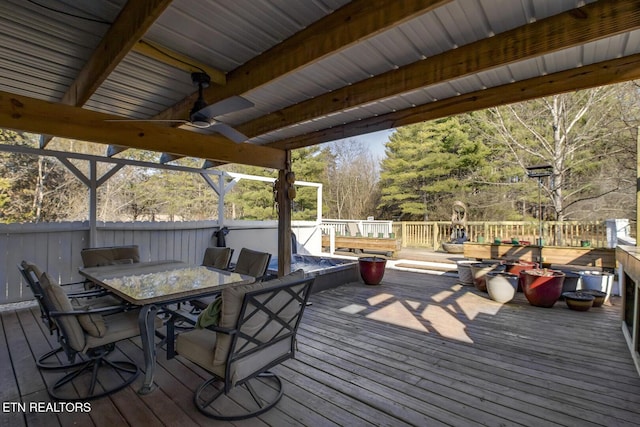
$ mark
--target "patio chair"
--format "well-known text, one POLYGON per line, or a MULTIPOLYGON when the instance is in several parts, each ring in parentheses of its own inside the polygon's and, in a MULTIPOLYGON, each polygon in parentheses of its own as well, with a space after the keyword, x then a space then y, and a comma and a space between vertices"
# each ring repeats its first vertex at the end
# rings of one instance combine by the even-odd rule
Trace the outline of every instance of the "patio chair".
POLYGON ((225 270, 229 268, 230 261, 233 254, 233 249, 226 247, 208 247, 205 252, 202 264, 204 266, 212 267, 218 269, 225 270))
MULTIPOLYGON (((257 282, 263 279, 267 271, 269 263, 271 259, 271 254, 265 252, 261 252, 245 248, 242 248, 240 252, 236 263, 232 271, 237 273, 256 277, 257 282)), ((212 296, 208 297, 203 297, 190 301, 192 306, 197 310, 203 310, 215 300, 216 296, 212 296)))
POLYGON ((120 264, 140 263, 139 247, 136 245, 129 245, 127 246, 115 246, 107 247, 85 248, 81 250, 81 255, 84 268, 120 264))
MULTIPOLYGON (((110 265, 140 263, 139 247, 136 245, 129 245, 127 246, 115 246, 105 247, 85 248, 81 250, 81 256, 84 268, 106 266, 110 265)), ((93 289, 97 286, 94 283, 88 282, 84 285, 86 289, 93 289)))
POLYGON ((238 420, 250 418, 264 413, 277 404, 283 394, 282 380, 268 370, 295 356, 296 333, 309 296, 314 278, 305 278, 302 269, 278 279, 222 290, 222 309, 218 325, 179 334, 176 341, 176 349, 178 354, 202 367, 214 375, 197 388, 193 401, 201 412, 212 418, 222 420, 238 420), (221 396, 228 396, 235 400, 245 399, 236 408, 226 399, 220 403, 221 396))
MULTIPOLYGON (((17 266, 27 285, 31 290, 39 306, 42 320, 47 327, 51 335, 55 332, 59 338, 59 332, 56 323, 50 316, 48 306, 44 300, 46 293, 38 279, 42 274, 41 270, 35 263, 24 260, 17 266)), ((86 291, 84 290, 77 291, 67 292, 67 296, 71 298, 72 304, 78 308, 108 306, 121 303, 119 299, 103 290, 86 291)), ((36 364, 40 369, 59 369, 71 367, 70 363, 60 362, 57 358, 51 358, 64 350, 60 346, 44 354, 37 359, 36 364)), ((64 286, 82 285, 85 282, 76 282, 59 285, 64 286)))
MULTIPOLYGON (((114 348, 116 342, 141 335, 137 310, 129 310, 131 306, 123 305, 79 310, 75 308, 61 286, 52 281, 46 272, 40 276, 39 282, 45 291, 43 301, 59 331, 59 341, 71 364, 68 368, 69 372, 57 380, 53 385, 48 387, 48 392, 53 399, 68 401, 86 401, 102 397, 120 390, 132 383, 141 372, 134 363, 127 361, 112 361, 106 357, 114 348), (74 363, 77 355, 83 355, 83 362, 74 363)), ((162 326, 160 319, 156 318, 156 329, 162 326)))

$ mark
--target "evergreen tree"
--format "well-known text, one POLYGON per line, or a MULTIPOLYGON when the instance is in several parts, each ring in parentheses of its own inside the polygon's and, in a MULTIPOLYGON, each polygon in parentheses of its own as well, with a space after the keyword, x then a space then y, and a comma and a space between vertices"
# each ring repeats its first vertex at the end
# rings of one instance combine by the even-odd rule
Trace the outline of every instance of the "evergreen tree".
POLYGON ((393 134, 386 146, 387 158, 382 161, 381 182, 381 207, 388 215, 405 220, 424 220, 447 219, 450 215, 451 205, 456 199, 460 198, 474 190, 474 183, 470 178, 476 170, 484 165, 488 150, 480 140, 471 140, 468 135, 468 130, 457 117, 450 117, 400 128, 393 134))

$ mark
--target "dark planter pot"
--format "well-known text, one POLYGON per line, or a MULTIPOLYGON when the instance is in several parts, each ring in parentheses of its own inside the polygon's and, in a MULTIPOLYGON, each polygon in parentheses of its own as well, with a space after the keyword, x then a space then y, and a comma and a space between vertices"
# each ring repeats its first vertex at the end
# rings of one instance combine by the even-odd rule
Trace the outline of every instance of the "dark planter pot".
POLYGON ((595 297, 592 295, 578 291, 576 292, 563 292, 562 296, 563 296, 567 305, 571 310, 582 311, 588 311, 593 305, 595 297))
POLYGON ((562 294, 562 290, 565 274, 560 271, 555 270, 537 269, 532 269, 521 272, 524 278, 523 289, 525 296, 531 305, 548 308, 552 307, 562 294))
POLYGON ((363 257, 359 259, 359 269, 361 277, 367 285, 378 285, 381 281, 384 275, 386 264, 386 259, 374 257, 363 257))
POLYGON ((579 289, 579 285, 581 281, 581 276, 577 273, 572 271, 568 271, 560 270, 565 274, 565 278, 563 284, 562 294, 563 294, 562 298, 564 298, 564 293, 575 292, 579 289))
POLYGON ((514 261, 507 261, 505 264, 505 271, 509 273, 519 275, 518 291, 522 292, 522 287, 524 279, 520 274, 522 271, 534 269, 538 267, 538 264, 534 262, 523 261, 521 260, 514 261))

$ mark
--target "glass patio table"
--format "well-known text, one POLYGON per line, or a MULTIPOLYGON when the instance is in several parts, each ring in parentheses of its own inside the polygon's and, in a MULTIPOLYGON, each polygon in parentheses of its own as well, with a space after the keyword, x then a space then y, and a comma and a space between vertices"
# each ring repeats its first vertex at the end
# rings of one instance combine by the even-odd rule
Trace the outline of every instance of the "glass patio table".
POLYGON ((145 361, 145 379, 139 393, 148 394, 155 388, 153 382, 156 359, 156 348, 154 344, 155 328, 155 318, 159 309, 170 304, 184 302, 192 299, 217 293, 227 287, 253 283, 254 277, 202 266, 192 265, 180 261, 168 260, 85 268, 79 270, 80 274, 94 283, 108 290, 133 305, 141 306, 138 318, 145 361))

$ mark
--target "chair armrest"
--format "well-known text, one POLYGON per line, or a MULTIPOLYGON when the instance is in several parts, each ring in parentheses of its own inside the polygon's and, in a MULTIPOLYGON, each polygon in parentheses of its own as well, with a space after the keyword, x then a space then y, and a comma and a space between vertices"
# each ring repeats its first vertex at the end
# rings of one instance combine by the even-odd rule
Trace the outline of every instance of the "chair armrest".
POLYGON ((82 291, 74 292, 70 292, 66 294, 70 298, 84 298, 97 297, 109 295, 112 294, 108 291, 103 289, 102 289, 97 290, 82 291))
POLYGON ((206 329, 216 332, 224 333, 225 334, 229 335, 233 335, 237 333, 238 332, 236 328, 225 328, 217 326, 207 326, 206 329))
POLYGON ((74 316, 92 314, 113 314, 130 310, 130 306, 122 305, 114 306, 101 307, 93 309, 81 310, 74 310, 66 312, 52 311, 49 314, 54 317, 70 316, 74 316))

